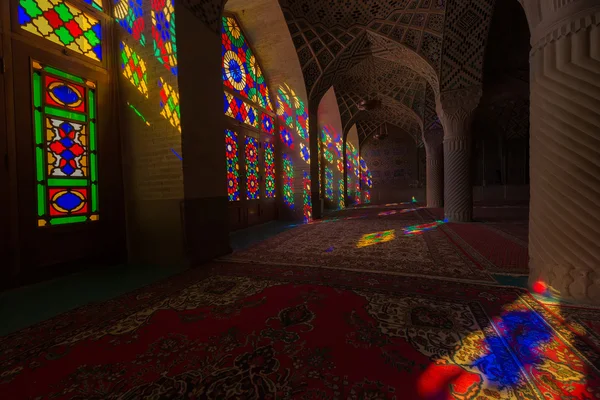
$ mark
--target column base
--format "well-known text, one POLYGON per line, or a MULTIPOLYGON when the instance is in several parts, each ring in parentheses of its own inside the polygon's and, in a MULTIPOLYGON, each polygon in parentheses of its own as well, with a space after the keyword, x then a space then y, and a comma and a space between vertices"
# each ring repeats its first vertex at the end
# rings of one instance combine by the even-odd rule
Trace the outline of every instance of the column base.
POLYGON ((544 296, 557 300, 561 300, 578 304, 600 306, 600 275, 589 268, 585 266, 575 266, 567 262, 560 264, 549 264, 541 262, 539 264, 530 259, 530 273, 528 284, 532 292, 544 296))
POLYGON ((457 212, 451 212, 445 211, 444 216, 445 214, 445 219, 449 222, 472 222, 472 210, 467 210, 469 211, 457 212))
POLYGON ((428 200, 427 203, 427 207, 430 208, 443 208, 443 201, 441 200, 428 200))

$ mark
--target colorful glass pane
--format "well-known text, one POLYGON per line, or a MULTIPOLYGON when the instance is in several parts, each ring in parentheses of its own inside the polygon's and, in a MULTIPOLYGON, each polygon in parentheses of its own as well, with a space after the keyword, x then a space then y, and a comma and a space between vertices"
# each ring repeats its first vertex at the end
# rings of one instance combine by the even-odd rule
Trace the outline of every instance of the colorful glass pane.
POLYGON ((308 164, 310 164, 310 151, 308 147, 303 144, 305 143, 300 143, 300 154, 302 159, 308 164))
POLYGON ((144 14, 142 0, 114 0, 114 16, 119 25, 125 29, 134 39, 139 41, 143 47, 146 43, 146 39, 143 33, 145 26, 143 15, 144 14))
POLYGON ((337 168, 339 172, 343 174, 344 172, 343 160, 342 159, 338 159, 337 162, 337 168))
POLYGON ((325 170, 325 196, 327 200, 333 201, 334 197, 333 188, 333 172, 330 167, 326 167, 325 170))
POLYGON ((294 172, 293 164, 290 156, 284 153, 282 157, 283 159, 284 188, 283 191, 284 202, 290 209, 294 210, 294 194, 293 190, 294 172))
POLYGON ((86 3, 91 5, 95 8, 101 11, 103 10, 103 4, 102 0, 84 0, 86 3))
POLYGON ((272 117, 267 114, 263 113, 261 117, 261 128, 263 132, 268 134, 273 135, 274 131, 274 121, 272 117))
POLYGON ((239 167, 238 152, 237 133, 227 129, 225 132, 226 153, 227 171, 227 183, 228 197, 229 201, 236 201, 240 200, 239 183, 239 167))
POLYGON ((238 22, 232 16, 222 16, 222 76, 224 85, 269 111, 273 110, 268 88, 266 84, 265 78, 255 56, 249 46, 238 22))
POLYGON ((364 202, 365 204, 369 204, 371 201, 371 195, 369 190, 365 190, 363 193, 364 202))
POLYGON ((289 93, 291 90, 286 84, 285 87, 279 86, 277 100, 278 98, 278 105, 277 114, 279 117, 281 124, 293 129, 295 126, 294 113, 292 103, 293 99, 289 93))
POLYGON ((224 91, 224 111, 225 115, 235 119, 240 122, 255 128, 258 128, 259 123, 257 110, 242 100, 237 98, 230 94, 224 91))
POLYGON ((258 140, 247 135, 245 142, 245 154, 246 176, 246 184, 247 200, 260 199, 259 192, 258 167, 258 140))
POLYGON ((289 130, 287 129, 282 125, 280 127, 280 136, 281 140, 288 148, 293 149, 294 149, 294 144, 293 137, 289 130))
POLYGON ((147 73, 146 65, 136 52, 131 49, 128 45, 121 41, 120 49, 121 47, 121 66, 123 70, 123 75, 139 90, 141 94, 148 98, 147 73))
POLYGON ((51 41, 97 61, 102 61, 102 29, 100 21, 67 2, 62 0, 20 0, 18 8, 18 21, 22 29, 51 41))
POLYGON ((275 159, 274 144, 269 142, 265 142, 264 149, 265 174, 266 198, 276 198, 275 181, 275 159))
POLYGON ((318 145, 318 157, 319 183, 319 189, 320 197, 324 196, 323 195, 322 173, 322 152, 322 145, 320 142, 318 145))
POLYGON ((34 61, 33 64, 32 87, 36 174, 38 226, 55 225, 98 220, 98 197, 96 95, 96 85, 81 78, 34 61))
POLYGON ((160 77, 158 85, 160 92, 160 101, 161 115, 170 122, 172 126, 177 128, 181 133, 180 116, 179 93, 171 86, 161 77, 160 77))
POLYGON ((154 48, 154 53, 158 60, 162 64, 176 76, 178 75, 177 48, 176 41, 175 17, 173 0, 151 0, 152 33, 154 48))
POLYGON ((338 195, 338 205, 339 209, 343 209, 345 206, 345 183, 343 179, 340 179, 338 183, 338 190, 339 188, 338 195))
POLYGON ((312 221, 312 210, 311 187, 311 181, 310 174, 304 170, 303 175, 303 212, 304 222, 307 223, 312 221))

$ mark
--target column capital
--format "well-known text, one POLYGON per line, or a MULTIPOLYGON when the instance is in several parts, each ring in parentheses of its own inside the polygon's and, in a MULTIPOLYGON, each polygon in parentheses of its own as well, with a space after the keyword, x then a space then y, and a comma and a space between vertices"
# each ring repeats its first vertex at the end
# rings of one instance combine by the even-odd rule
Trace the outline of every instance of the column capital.
POLYGON ((596 0, 585 0, 553 2, 545 0, 519 0, 526 14, 531 34, 531 43, 533 52, 547 43, 576 32, 587 27, 600 24, 600 3, 596 0))
POLYGON ((436 99, 436 108, 444 129, 444 139, 458 137, 469 137, 471 121, 474 112, 477 107, 482 96, 482 86, 472 86, 467 88, 451 91, 441 93, 436 99))
POLYGON ((422 137, 427 157, 431 156, 438 153, 443 153, 443 147, 444 131, 441 127, 436 129, 427 130, 423 132, 422 137))

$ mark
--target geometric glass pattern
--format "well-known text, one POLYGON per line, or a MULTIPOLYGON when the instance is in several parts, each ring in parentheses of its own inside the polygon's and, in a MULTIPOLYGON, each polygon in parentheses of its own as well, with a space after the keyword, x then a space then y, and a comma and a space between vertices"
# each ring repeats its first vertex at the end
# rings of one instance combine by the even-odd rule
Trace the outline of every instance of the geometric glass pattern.
POLYGON ((263 113, 261 117, 261 128, 263 132, 268 134, 273 135, 274 131, 274 121, 272 117, 265 113, 263 113))
POLYGON ((228 197, 229 201, 236 201, 240 200, 239 183, 239 165, 238 154, 237 133, 226 129, 225 133, 227 170, 227 183, 228 197))
POLYGON ((285 89, 283 86, 279 86, 277 100, 278 98, 278 104, 277 115, 278 115, 282 125, 285 125, 290 128, 294 129, 294 112, 292 108, 292 99, 289 93, 293 90, 285 83, 285 89))
POLYGON ((86 3, 91 5, 95 8, 101 11, 103 10, 102 0, 84 0, 86 3))
POLYGON ((284 153, 282 157, 283 159, 284 188, 283 192, 284 202, 290 209, 294 210, 294 194, 293 190, 294 172, 293 165, 290 157, 288 154, 284 153))
POLYGON ((145 26, 143 15, 142 0, 114 0, 115 3, 114 8, 114 16, 119 25, 129 33, 135 40, 139 41, 142 46, 145 46, 146 40, 143 33, 145 26))
POLYGON ((370 191, 368 190, 364 190, 363 192, 363 196, 364 200, 362 201, 366 204, 369 204, 371 202, 371 198, 370 191))
POLYGON ((309 119, 308 115, 307 110, 303 102, 297 97, 294 97, 299 107, 296 109, 297 119, 297 129, 298 133, 302 139, 307 140, 309 139, 309 119))
POLYGON ((97 108, 96 85, 79 77, 33 61, 32 89, 37 193, 37 206, 38 226, 66 224, 98 220, 97 124, 96 118, 97 108))
POLYGON ((306 163, 310 164, 310 151, 308 147, 303 144, 305 143, 300 143, 300 154, 302 158, 306 163))
POLYGON ((170 122, 172 126, 176 128, 181 132, 180 119, 180 114, 179 95, 161 76, 158 85, 160 92, 160 101, 161 115, 170 122))
POLYGON ((294 147, 293 137, 289 130, 283 125, 280 125, 280 138, 281 140, 288 148, 293 149, 294 147))
POLYGON ((311 181, 310 174, 304 170, 303 175, 303 211, 304 223, 308 223, 312 221, 312 211, 311 188, 311 181))
POLYGON ((333 190, 333 172, 330 167, 325 167, 325 196, 327 200, 333 201, 334 197, 333 190))
POLYGON ((265 176, 266 198, 276 198, 275 179, 275 161, 274 144, 269 142, 265 142, 264 147, 265 176))
POLYGON ((139 90, 141 94, 148 98, 147 75, 146 65, 136 52, 131 49, 128 45, 123 42, 120 43, 121 52, 121 64, 123 71, 123 75, 139 90))
POLYGON ((173 0, 151 0, 152 10, 151 9, 152 27, 152 33, 154 49, 154 53, 160 63, 162 64, 176 76, 178 75, 178 69, 176 39, 175 17, 173 0))
POLYGON ((223 16, 221 33, 222 37, 222 78, 225 86, 265 109, 272 112, 273 110, 266 81, 261 69, 237 21, 233 17, 227 16, 223 16))
POLYGON ((235 119, 240 122, 255 128, 259 127, 258 111, 250 105, 228 93, 224 91, 224 113, 228 116, 235 119))
POLYGON ((101 22, 63 0, 20 0, 18 8, 18 21, 21 28, 38 36, 42 37, 92 59, 98 61, 102 61, 102 31, 101 22))
POLYGON ((259 189, 258 170, 259 166, 258 157, 258 141, 254 138, 246 135, 245 146, 245 154, 246 176, 246 185, 247 199, 250 200, 259 199, 259 189))
POLYGON ((342 159, 338 159, 337 162, 337 168, 339 172, 343 174, 344 170, 343 162, 342 159))

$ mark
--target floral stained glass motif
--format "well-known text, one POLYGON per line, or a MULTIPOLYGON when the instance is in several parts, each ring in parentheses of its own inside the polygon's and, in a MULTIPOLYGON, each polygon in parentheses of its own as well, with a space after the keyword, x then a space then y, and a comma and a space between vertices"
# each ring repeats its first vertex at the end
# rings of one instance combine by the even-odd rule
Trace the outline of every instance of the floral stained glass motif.
POLYGON ((152 33, 154 48, 154 53, 158 60, 162 64, 176 76, 178 75, 178 68, 176 40, 175 17, 173 0, 151 0, 152 33))
POLYGON ((145 26, 143 11, 143 0, 114 0, 114 16, 119 25, 124 29, 136 40, 144 47, 146 43, 146 39, 143 33, 145 26))
POLYGON ((281 124, 293 129, 295 128, 295 123, 293 107, 293 99, 290 94, 291 90, 287 84, 284 86, 280 86, 278 90, 277 97, 278 103, 277 114, 280 120, 281 120, 281 124))
POLYGON ((280 128, 280 138, 283 143, 289 148, 294 150, 294 144, 293 137, 291 133, 285 126, 281 125, 280 128))
POLYGON ((304 223, 308 223, 312 221, 312 210, 311 187, 311 181, 310 174, 304 170, 303 175, 303 211, 304 223))
POLYGON ((86 3, 91 5, 98 10, 102 11, 103 9, 103 4, 102 0, 84 0, 86 3))
POLYGON ((96 84, 79 77, 33 61, 32 87, 37 197, 37 208, 38 226, 66 224, 98 220, 98 195, 96 95, 96 84))
POLYGON ((245 154, 246 176, 246 184, 247 200, 260 199, 259 191, 258 164, 258 140, 247 135, 245 142, 245 154))
POLYGON ((339 209, 341 209, 345 208, 345 183, 343 179, 340 179, 338 183, 339 192, 338 193, 338 205, 339 209))
POLYGON ((227 129, 225 132, 226 155, 227 169, 227 188, 229 201, 236 201, 240 200, 239 181, 239 167, 238 150, 237 133, 227 129))
POLYGON ((238 22, 232 16, 222 16, 222 76, 224 85, 239 94, 263 108, 269 111, 273 110, 268 88, 266 84, 265 78, 255 56, 249 46, 238 22))
POLYGON ((180 116, 179 93, 173 88, 161 77, 158 84, 160 91, 160 101, 161 115, 170 122, 172 126, 177 128, 181 133, 180 116))
POLYGON ((148 98, 147 73, 146 65, 136 52, 131 49, 128 45, 121 41, 120 50, 121 48, 121 66, 123 70, 123 75, 139 90, 141 94, 148 98))
POLYGON ((224 114, 240 122, 257 129, 259 124, 258 115, 258 111, 253 107, 241 100, 226 92, 224 92, 224 114))
POLYGON ((273 118, 269 115, 265 113, 263 113, 261 117, 261 129, 263 132, 268 134, 273 135, 274 131, 274 122, 273 118))
POLYGON ((282 157, 283 159, 283 177, 284 185, 283 192, 284 202, 287 207, 293 210, 294 208, 294 194, 293 190, 294 178, 294 171, 293 164, 291 158, 288 154, 284 153, 282 157))
POLYGON ((276 198, 275 181, 275 159, 274 144, 269 142, 265 142, 264 147, 265 176, 265 180, 266 198, 276 198))
POLYGON ((300 154, 303 160, 308 164, 310 164, 310 151, 308 147, 303 144, 305 143, 300 143, 300 154))
POLYGON ((102 61, 102 29, 100 21, 83 12, 78 8, 63 0, 20 0, 18 8, 18 21, 22 29, 51 41, 77 53, 84 55, 96 61, 102 61))

